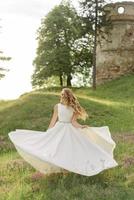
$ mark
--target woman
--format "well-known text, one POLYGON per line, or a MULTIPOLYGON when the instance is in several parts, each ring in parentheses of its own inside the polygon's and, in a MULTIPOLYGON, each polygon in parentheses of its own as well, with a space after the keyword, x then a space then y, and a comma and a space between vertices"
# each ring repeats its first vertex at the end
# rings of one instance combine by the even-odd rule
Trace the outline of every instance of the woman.
MULTIPOLYGON (((77 122, 77 118, 80 118, 84 120, 88 117, 88 115, 83 107, 80 106, 80 104, 75 96, 72 92, 72 90, 68 88, 64 88, 61 92, 61 94, 60 103, 66 106, 71 106, 74 110, 75 111, 71 120, 73 126, 75 126, 77 128, 85 128, 89 126, 86 125, 81 125, 77 122)), ((54 126, 58 118, 58 105, 57 103, 54 107, 54 111, 53 114, 49 127, 50 128, 54 126)))
POLYGON ((29 163, 35 168, 41 172, 45 174, 49 174, 54 173, 68 171, 76 173, 87 176, 92 176, 99 173, 103 170, 114 167, 119 165, 114 159, 113 155, 113 151, 116 145, 112 138, 108 126, 98 127, 90 127, 87 125, 82 125, 77 122, 77 119, 81 119, 85 120, 88 116, 88 115, 84 108, 80 104, 76 97, 73 93, 71 89, 67 88, 63 88, 61 92, 60 98, 60 102, 54 106, 53 114, 48 128, 45 132, 41 131, 28 130, 16 129, 16 131, 13 131, 8 134, 11 140, 14 144, 19 154, 29 163))

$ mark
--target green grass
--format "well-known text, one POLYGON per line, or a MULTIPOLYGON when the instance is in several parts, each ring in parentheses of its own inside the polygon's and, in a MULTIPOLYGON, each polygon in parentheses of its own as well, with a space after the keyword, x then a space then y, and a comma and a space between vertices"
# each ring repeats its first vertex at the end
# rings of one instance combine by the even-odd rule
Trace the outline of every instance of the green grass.
POLYGON ((82 176, 71 172, 66 174, 58 173, 60 174, 54 174, 47 176, 38 174, 35 169, 23 160, 16 151, 7 134, 11 131, 17 129, 28 129, 45 131, 49 124, 53 107, 59 100, 59 95, 62 88, 53 88, 37 90, 33 92, 24 94, 18 99, 10 101, 0 101, 0 195, 0 200, 54 200, 58 199, 63 200, 124 200, 134 200, 134 194, 134 126, 134 75, 128 75, 107 83, 98 87, 96 91, 85 87, 77 88, 72 88, 72 89, 78 98, 80 102, 89 114, 89 118, 84 122, 79 120, 80 123, 92 126, 101 126, 108 125, 111 131, 113 139, 114 139, 117 145, 113 155, 119 164, 118 167, 106 170, 97 175, 89 177, 82 176))

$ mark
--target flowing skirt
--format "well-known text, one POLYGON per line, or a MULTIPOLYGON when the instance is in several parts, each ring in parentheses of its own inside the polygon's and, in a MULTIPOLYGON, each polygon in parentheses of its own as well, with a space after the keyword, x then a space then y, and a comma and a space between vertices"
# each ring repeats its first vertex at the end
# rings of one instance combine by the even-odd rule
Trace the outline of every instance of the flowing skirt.
POLYGON ((118 164, 114 158, 113 154, 116 144, 112 138, 108 126, 98 127, 94 127, 82 128, 84 129, 74 127, 71 123, 62 123, 57 121, 54 127, 49 129, 45 131, 25 130, 21 129, 17 129, 8 133, 8 134, 16 149, 21 156, 26 161, 32 166, 39 171, 45 174, 48 174, 61 172, 68 171, 76 173, 87 176, 92 176, 99 173, 105 169, 112 168, 118 166, 118 164))

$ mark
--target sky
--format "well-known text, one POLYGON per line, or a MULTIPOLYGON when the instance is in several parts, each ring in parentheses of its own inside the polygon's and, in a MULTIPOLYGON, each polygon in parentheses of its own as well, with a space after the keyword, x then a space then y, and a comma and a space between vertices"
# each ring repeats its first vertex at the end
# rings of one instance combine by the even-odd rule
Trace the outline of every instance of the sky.
POLYGON ((0 30, 0 48, 4 53, 4 55, 12 57, 11 61, 5 63, 0 65, 6 67, 10 70, 3 79, 0 80, 0 99, 13 99, 17 98, 24 93, 32 90, 31 81, 31 76, 33 72, 33 68, 32 63, 35 57, 36 53, 37 44, 36 37, 36 32, 41 22, 41 18, 43 18, 54 6, 60 4, 61 0, 21 0, 5 0, 0 2, 0 26, 3 26, 0 30))
MULTIPOLYGON (((3 79, 0 80, 0 100, 13 99, 17 98, 24 93, 32 90, 31 79, 32 74, 34 69, 32 63, 35 57, 36 53, 37 44, 36 37, 36 32, 39 27, 41 22, 41 18, 43 18, 54 6, 59 4, 62 0, 4 0, 0 2, 0 26, 2 27, 0 30, 0 48, 4 53, 4 55, 12 57, 11 61, 7 62, 1 66, 6 66, 10 70, 3 79)), ((72 0, 74 6, 78 6, 78 0, 72 0)))

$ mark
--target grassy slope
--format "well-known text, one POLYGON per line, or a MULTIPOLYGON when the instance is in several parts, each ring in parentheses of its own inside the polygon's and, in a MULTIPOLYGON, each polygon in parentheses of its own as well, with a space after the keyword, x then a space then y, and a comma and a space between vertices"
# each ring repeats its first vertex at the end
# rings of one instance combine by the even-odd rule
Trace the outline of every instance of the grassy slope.
POLYGON ((8 101, 0 101, 0 148, 1 152, 0 175, 0 184, 1 200, 21 200, 25 199, 52 200, 58 199, 65 200, 63 199, 76 200, 107 200, 107 199, 111 200, 115 199, 122 200, 122 199, 129 200, 133 199, 134 195, 134 168, 133 170, 134 161, 133 157, 134 153, 133 140, 134 142, 134 125, 133 121, 134 117, 134 91, 133 87, 134 83, 134 76, 130 75, 130 76, 123 77, 100 86, 99 86, 95 92, 88 88, 75 88, 73 89, 79 100, 88 112, 90 117, 85 123, 91 126, 98 126, 109 125, 113 137, 117 144, 115 151, 115 159, 119 162, 119 167, 107 170, 95 176, 89 177, 80 176, 79 174, 70 173, 66 175, 58 174, 47 177, 34 174, 36 171, 20 157, 9 140, 7 133, 12 130, 21 128, 45 131, 47 128, 50 120, 52 108, 59 100, 59 96, 60 88, 51 88, 48 90, 41 90, 23 95, 18 100, 8 101), (6 193, 2 192, 3 189, 6 193))

